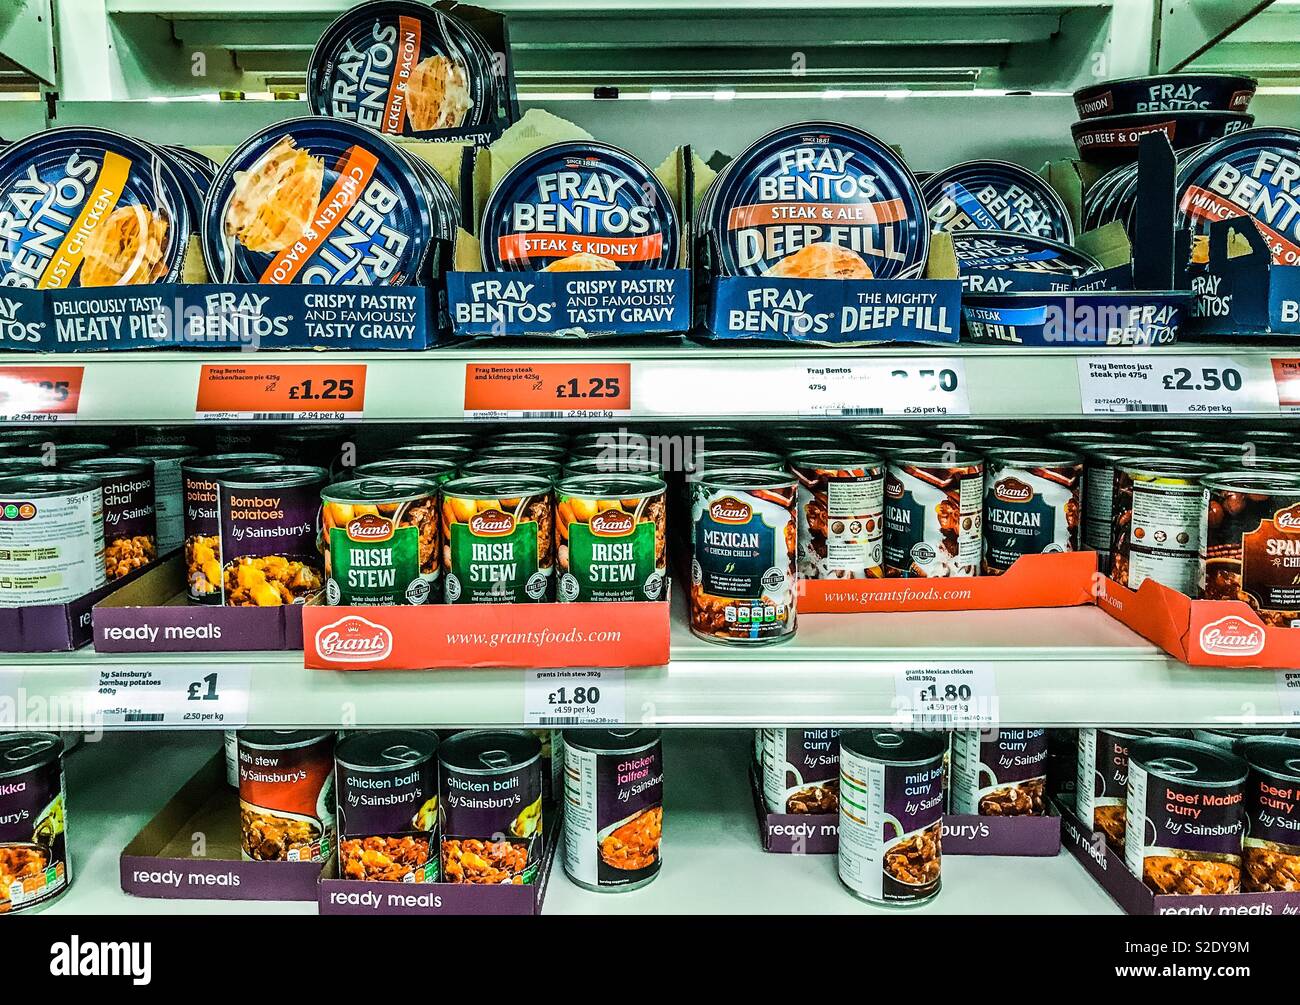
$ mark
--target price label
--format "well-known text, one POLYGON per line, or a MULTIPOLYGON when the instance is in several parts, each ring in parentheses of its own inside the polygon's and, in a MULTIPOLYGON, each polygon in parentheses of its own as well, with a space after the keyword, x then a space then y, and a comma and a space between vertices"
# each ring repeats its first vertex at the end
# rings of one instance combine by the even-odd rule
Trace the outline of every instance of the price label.
POLYGON ((1294 670, 1286 670, 1277 672, 1276 683, 1282 714, 1289 717, 1295 721, 1300 721, 1300 671, 1294 670))
POLYGON ((524 724, 540 726, 616 725, 625 723, 625 682, 623 669, 562 670, 526 670, 524 698, 524 724))
POLYGON ((959 666, 934 667, 914 666, 899 669, 895 677, 896 709, 915 728, 951 729, 956 728, 986 728, 998 723, 998 702, 994 670, 992 664, 970 664, 959 666))
POLYGON ((95 718, 107 727, 228 729, 247 726, 251 670, 246 666, 119 666, 100 669, 93 701, 95 718))
POLYGON ((1290 358, 1286 359, 1272 359, 1272 365, 1280 409, 1287 412, 1300 411, 1300 359, 1290 358))
POLYGON ((85 368, 80 366, 0 366, 0 420, 15 422, 68 421, 76 419, 85 368))
POLYGON ((256 421, 335 421, 362 418, 366 384, 366 366, 362 364, 284 364, 220 365, 212 364, 201 367, 195 415, 201 419, 256 421))
POLYGON ((631 407, 631 363, 570 363, 538 364, 505 362, 486 364, 469 363, 466 367, 464 409, 467 417, 477 419, 527 418, 531 419, 600 418, 628 417, 631 407))
POLYGON ((812 363, 801 366, 802 400, 800 414, 822 416, 936 416, 943 417, 968 416, 970 412, 964 360, 957 358, 929 358, 882 361, 839 361, 827 356, 825 363, 812 363))
POLYGON ((1081 357, 1078 362, 1081 401, 1083 414, 1158 413, 1204 415, 1263 414, 1279 412, 1278 387, 1271 373, 1249 357, 1173 356, 1155 354, 1139 356, 1081 357))

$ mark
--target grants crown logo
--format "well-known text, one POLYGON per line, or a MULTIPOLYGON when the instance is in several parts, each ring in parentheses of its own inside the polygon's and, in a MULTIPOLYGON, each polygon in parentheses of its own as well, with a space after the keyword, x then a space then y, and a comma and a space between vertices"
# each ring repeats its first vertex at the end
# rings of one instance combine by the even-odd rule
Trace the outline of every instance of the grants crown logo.
POLYGON ((393 638, 390 629, 357 616, 348 616, 320 628, 315 635, 315 646, 318 656, 324 660, 341 663, 363 663, 378 662, 392 654, 393 638))
POLYGON ((495 537, 508 535, 514 531, 516 522, 514 516, 497 509, 489 509, 475 515, 467 522, 471 533, 477 536, 495 537))
POLYGON ((749 504, 732 496, 725 496, 712 502, 709 507, 710 518, 719 523, 730 524, 742 524, 747 523, 752 519, 753 511, 749 504))
POLYGON ((1265 635, 1263 627, 1236 615, 1229 615, 1203 626, 1199 636, 1200 647, 1208 654, 1235 657, 1256 655, 1264 649, 1265 635))

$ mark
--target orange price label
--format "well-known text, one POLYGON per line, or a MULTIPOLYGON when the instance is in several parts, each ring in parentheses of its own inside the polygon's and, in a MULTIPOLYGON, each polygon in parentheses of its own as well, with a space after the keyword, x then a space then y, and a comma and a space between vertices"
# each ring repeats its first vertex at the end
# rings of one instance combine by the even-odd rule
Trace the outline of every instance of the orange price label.
POLYGON ((465 412, 475 418, 524 417, 528 418, 615 417, 628 415, 631 409, 631 363, 533 363, 501 362, 466 365, 465 412))
POLYGON ((84 371, 82 366, 2 366, 0 370, 0 420, 25 422, 69 420, 76 419, 84 371))
POLYGON ((201 366, 195 414, 200 418, 282 421, 295 420, 328 421, 362 418, 367 370, 365 364, 210 364, 201 366))
POLYGON ((1300 359, 1291 358, 1289 359, 1273 359, 1272 364, 1278 395, 1279 405, 1283 411, 1300 411, 1300 359))

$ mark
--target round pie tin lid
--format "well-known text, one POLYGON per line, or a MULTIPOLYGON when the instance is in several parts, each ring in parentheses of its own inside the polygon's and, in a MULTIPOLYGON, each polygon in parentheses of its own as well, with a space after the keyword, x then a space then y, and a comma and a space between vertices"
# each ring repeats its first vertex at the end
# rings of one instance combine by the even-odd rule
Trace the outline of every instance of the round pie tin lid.
POLYGON ((590 141, 553 144, 532 153, 506 172, 491 194, 482 213, 482 259, 486 271, 620 271, 676 267, 681 233, 672 199, 653 171, 633 156, 611 145, 590 141))
POLYGON ((1158 111, 1197 110, 1246 111, 1257 87, 1257 81, 1249 76, 1230 74, 1181 73, 1111 80, 1087 86, 1075 91, 1073 97, 1080 118, 1084 120, 1103 116, 1158 111))
POLYGON ((932 229, 937 231, 990 230, 1017 233, 1069 243, 1073 241, 1073 227, 1068 211, 1060 197, 1047 182, 1031 171, 1013 163, 993 160, 974 160, 952 166, 929 177, 922 188, 932 229))
POLYGON ((1081 160, 1104 167, 1132 162, 1137 158, 1140 140, 1148 133, 1164 132, 1174 150, 1178 151, 1216 140, 1248 128, 1255 122, 1251 114, 1225 111, 1169 111, 1107 116, 1075 122, 1070 128, 1081 160))
POLYGON ((210 190, 203 223, 203 254, 211 281, 282 285, 297 283, 374 286, 415 284, 432 236, 432 218, 424 183, 401 152, 376 132, 353 124, 318 116, 284 121, 265 128, 239 146, 223 165, 210 190))
POLYGON ((925 268, 929 247, 929 230, 919 184, 906 164, 889 146, 870 134, 843 124, 817 121, 789 125, 763 136, 727 166, 702 222, 717 250, 717 270, 720 275, 790 278, 901 279, 918 277, 925 268))
POLYGON ((7 146, 0 155, 0 218, 6 222, 0 233, 0 285, 40 289, 120 286, 179 281, 192 225, 185 190, 169 158, 154 147, 108 130, 92 127, 69 127, 42 132, 7 146))
POLYGON ((1101 269, 1100 264, 1092 257, 1068 245, 1059 242, 1021 234, 995 231, 967 231, 953 232, 952 238, 959 269, 964 272, 969 269, 1005 271, 1034 272, 1057 276, 1079 277, 1101 269))
POLYGON ((1240 131, 1201 149, 1179 166, 1176 184, 1178 223, 1196 236, 1207 236, 1213 223, 1228 218, 1250 216, 1269 245, 1275 264, 1300 265, 1300 130, 1277 126, 1240 131))
POLYGON ((177 147, 165 146, 160 149, 174 171, 185 194, 187 210, 195 226, 200 226, 207 195, 216 172, 207 170, 202 161, 184 156, 177 147))
POLYGON ((349 121, 389 135, 430 137, 449 130, 482 128, 497 117, 499 98, 492 51, 477 30, 451 14, 415 0, 373 0, 346 11, 329 26, 313 50, 307 73, 307 102, 313 114, 349 121))

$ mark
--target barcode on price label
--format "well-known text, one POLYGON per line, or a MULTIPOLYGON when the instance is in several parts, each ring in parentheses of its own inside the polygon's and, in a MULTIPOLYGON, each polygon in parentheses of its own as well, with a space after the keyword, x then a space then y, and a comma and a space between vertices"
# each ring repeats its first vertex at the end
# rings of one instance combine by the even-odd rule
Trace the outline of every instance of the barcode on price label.
POLYGON ((996 725, 998 721, 998 702, 994 670, 992 664, 968 664, 942 667, 915 666, 898 669, 895 679, 895 707, 897 712, 913 729, 982 729, 996 725))
POLYGON ((464 408, 467 419, 529 418, 534 419, 610 419, 631 414, 631 363, 504 363, 467 363, 465 379, 464 408))
POLYGON ((524 724, 540 726, 617 725, 625 723, 625 679, 623 669, 557 670, 526 670, 524 693, 524 724))
POLYGON ((1162 413, 1200 415, 1271 414, 1279 411, 1278 388, 1267 362, 1247 357, 1141 355, 1078 358, 1078 372, 1082 414, 1107 414, 1162 413))

